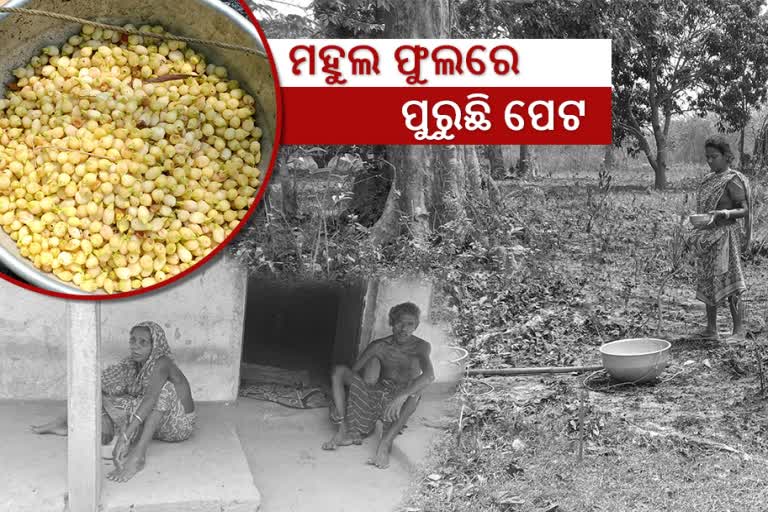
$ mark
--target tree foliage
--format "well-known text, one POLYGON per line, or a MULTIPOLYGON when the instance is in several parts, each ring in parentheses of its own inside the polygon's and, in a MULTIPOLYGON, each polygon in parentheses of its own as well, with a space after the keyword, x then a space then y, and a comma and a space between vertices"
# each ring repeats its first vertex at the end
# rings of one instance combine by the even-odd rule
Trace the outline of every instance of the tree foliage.
POLYGON ((765 0, 542 0, 529 4, 484 0, 464 0, 459 6, 458 32, 476 37, 551 38, 608 38, 612 39, 614 145, 629 142, 631 151, 644 153, 654 170, 656 188, 665 188, 669 130, 672 117, 689 111, 717 113, 723 130, 738 130, 746 126, 751 110, 765 100, 768 80, 768 18, 759 14, 765 0))
POLYGON ((380 13, 392 8, 390 0, 315 0, 312 4, 313 13, 319 25, 327 37, 338 38, 368 38, 380 36, 384 29, 384 25, 380 19, 380 13))
POLYGON ((707 43, 714 57, 704 62, 703 86, 697 104, 701 112, 712 112, 718 116, 718 128, 722 131, 741 133, 739 148, 742 158, 744 154, 745 129, 750 121, 753 109, 765 101, 768 90, 768 23, 759 13, 762 2, 753 0, 742 5, 733 4, 726 6, 728 14, 722 17, 723 28, 712 31, 709 35, 707 43))
POLYGON ((274 39, 298 39, 315 37, 318 33, 318 25, 309 13, 305 15, 285 14, 274 7, 257 1, 249 0, 249 5, 257 18, 267 38, 274 39))
POLYGON ((614 121, 619 128, 619 142, 628 136, 634 138, 638 149, 646 155, 656 174, 656 188, 666 187, 666 165, 669 128, 673 116, 692 110, 713 109, 723 116, 724 126, 743 127, 748 120, 748 111, 765 98, 767 48, 764 42, 768 28, 767 19, 758 13, 763 0, 619 0, 612 2, 608 17, 614 43, 614 121))

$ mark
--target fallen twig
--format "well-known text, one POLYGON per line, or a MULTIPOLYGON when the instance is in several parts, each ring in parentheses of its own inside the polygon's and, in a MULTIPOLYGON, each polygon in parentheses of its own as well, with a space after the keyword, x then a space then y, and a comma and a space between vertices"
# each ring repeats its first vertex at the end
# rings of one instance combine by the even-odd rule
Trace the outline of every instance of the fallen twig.
POLYGON ((585 392, 582 388, 579 393, 580 397, 579 412, 579 441, 578 460, 580 463, 583 459, 584 431, 584 426, 585 392))
POLYGON ((765 380, 763 364, 763 356, 762 351, 756 343, 755 348, 755 354, 757 362, 758 368, 759 377, 760 385, 760 395, 764 394, 765 388, 765 380))
POLYGON ((638 433, 648 435, 652 437, 672 438, 677 440, 710 448, 740 455, 748 460, 753 458, 753 456, 723 443, 713 441, 699 437, 690 436, 674 431, 653 425, 659 430, 651 430, 632 423, 627 421, 630 428, 638 433))
POLYGON ((604 369, 602 365, 594 365, 590 366, 556 367, 529 367, 519 368, 497 369, 467 369, 467 375, 503 376, 527 375, 559 373, 580 373, 600 370, 604 369))

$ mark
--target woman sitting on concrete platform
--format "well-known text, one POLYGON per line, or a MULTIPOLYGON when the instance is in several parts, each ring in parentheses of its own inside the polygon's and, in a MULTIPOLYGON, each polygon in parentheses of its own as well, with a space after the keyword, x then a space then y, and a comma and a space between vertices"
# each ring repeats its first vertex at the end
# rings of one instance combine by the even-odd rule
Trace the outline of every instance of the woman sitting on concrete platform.
POLYGON ((404 303, 393 307, 389 313, 389 321, 393 331, 392 335, 373 341, 364 351, 352 368, 337 366, 332 374, 333 403, 331 407, 331 420, 339 425, 338 431, 330 441, 323 444, 323 449, 332 450, 339 446, 361 444, 362 438, 371 434, 379 420, 384 424, 384 432, 378 446, 376 455, 367 462, 383 469, 389 466, 389 458, 394 438, 404 427, 420 401, 422 392, 434 381, 434 372, 430 359, 431 348, 429 342, 412 335, 419 324, 420 310, 414 303, 404 303))
MULTIPOLYGON (((102 372, 102 444, 110 444, 116 429, 120 433, 112 455, 116 469, 108 475, 109 479, 120 482, 129 480, 144 467, 147 448, 152 438, 168 442, 177 442, 187 440, 194 432, 196 420, 195 407, 187 379, 171 358, 171 352, 163 329, 155 322, 142 322, 131 329, 129 342, 130 356, 119 363, 110 366, 102 372)), ((60 418, 48 424, 32 428, 37 433, 66 435, 67 429, 66 418, 60 418)))

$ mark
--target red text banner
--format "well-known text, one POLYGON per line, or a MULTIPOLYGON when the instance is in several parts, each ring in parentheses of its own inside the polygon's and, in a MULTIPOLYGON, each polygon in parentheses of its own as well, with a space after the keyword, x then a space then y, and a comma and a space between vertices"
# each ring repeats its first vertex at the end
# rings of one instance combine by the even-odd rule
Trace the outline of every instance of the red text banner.
POLYGON ((287 144, 455 144, 606 145, 611 143, 611 87, 513 87, 509 88, 447 87, 410 88, 406 87, 284 87, 282 91, 284 107, 282 143, 287 144))

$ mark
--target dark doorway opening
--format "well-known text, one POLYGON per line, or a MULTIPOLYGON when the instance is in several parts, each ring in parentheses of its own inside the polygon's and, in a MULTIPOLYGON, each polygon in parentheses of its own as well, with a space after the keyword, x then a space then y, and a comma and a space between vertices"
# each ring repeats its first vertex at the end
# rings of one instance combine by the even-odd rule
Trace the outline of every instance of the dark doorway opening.
POLYGON ((241 384, 256 383, 294 384, 298 387, 327 387, 332 367, 338 364, 352 364, 356 356, 364 306, 365 292, 364 282, 306 281, 280 282, 253 277, 249 279, 246 305, 241 374, 241 384))

